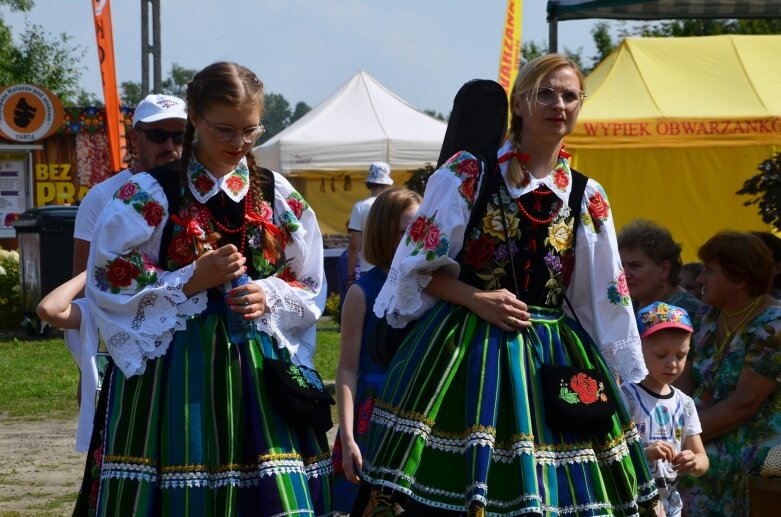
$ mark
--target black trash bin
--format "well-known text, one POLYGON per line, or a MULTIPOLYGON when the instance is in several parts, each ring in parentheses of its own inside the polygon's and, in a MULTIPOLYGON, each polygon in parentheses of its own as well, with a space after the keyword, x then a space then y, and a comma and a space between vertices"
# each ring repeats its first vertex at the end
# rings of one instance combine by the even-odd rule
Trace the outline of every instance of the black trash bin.
POLYGON ((23 314, 29 318, 35 315, 37 305, 43 297, 55 288, 72 277, 73 257, 73 232, 77 206, 46 206, 27 210, 13 223, 18 241, 20 258, 21 301, 23 314))

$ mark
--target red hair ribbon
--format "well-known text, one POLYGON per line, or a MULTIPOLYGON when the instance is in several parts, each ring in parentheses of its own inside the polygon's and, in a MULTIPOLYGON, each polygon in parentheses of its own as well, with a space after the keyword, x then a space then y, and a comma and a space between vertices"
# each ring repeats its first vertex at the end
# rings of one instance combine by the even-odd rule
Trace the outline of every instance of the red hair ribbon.
POLYGON ((514 157, 520 161, 524 163, 528 162, 531 158, 529 154, 513 152, 509 152, 504 154, 498 158, 498 163, 504 163, 508 161, 514 157))
POLYGON ((186 220, 180 217, 176 214, 172 214, 170 217, 175 223, 184 228, 187 235, 193 237, 200 237, 203 232, 196 219, 186 220))
POLYGON ((286 238, 284 232, 272 223, 264 219, 254 212, 249 210, 245 215, 245 220, 249 223, 255 224, 260 226, 279 242, 283 251, 286 245, 286 238))

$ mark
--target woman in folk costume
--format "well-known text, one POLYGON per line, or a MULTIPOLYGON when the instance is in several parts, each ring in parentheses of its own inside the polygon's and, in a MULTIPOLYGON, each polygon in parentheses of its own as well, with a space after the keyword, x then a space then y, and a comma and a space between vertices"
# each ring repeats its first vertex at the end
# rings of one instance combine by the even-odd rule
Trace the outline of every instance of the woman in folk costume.
POLYGON ((222 62, 210 65, 195 75, 187 89, 188 119, 181 163, 138 175, 121 187, 104 211, 89 261, 86 292, 98 327, 116 365, 103 387, 107 389, 105 419, 100 447, 90 455, 97 476, 94 487, 83 488, 77 510, 93 508, 98 515, 324 515, 330 513, 330 457, 325 431, 294 425, 269 398, 274 386, 266 386, 269 358, 283 358, 297 365, 311 366, 315 344, 314 325, 324 306, 322 238, 313 212, 285 178, 256 165, 251 148, 262 131, 263 85, 254 73, 239 64, 222 62), (230 287, 245 271, 251 280, 243 285, 230 287), (237 328, 228 324, 238 316, 237 328))
POLYGON ((521 69, 512 94, 512 117, 509 140, 500 147, 506 128, 507 99, 501 87, 492 81, 474 81, 464 86, 456 97, 437 171, 429 178, 422 206, 396 253, 388 278, 374 308, 395 327, 416 323, 391 363, 384 391, 375 404, 362 473, 363 482, 353 515, 377 515, 404 510, 404 515, 636 515, 659 504, 636 429, 621 401, 613 375, 636 382, 646 375, 637 328, 621 266, 607 197, 599 184, 570 169, 562 139, 572 131, 583 99, 583 77, 573 62, 554 53, 532 60, 521 69), (565 294, 576 314, 564 306, 565 294))

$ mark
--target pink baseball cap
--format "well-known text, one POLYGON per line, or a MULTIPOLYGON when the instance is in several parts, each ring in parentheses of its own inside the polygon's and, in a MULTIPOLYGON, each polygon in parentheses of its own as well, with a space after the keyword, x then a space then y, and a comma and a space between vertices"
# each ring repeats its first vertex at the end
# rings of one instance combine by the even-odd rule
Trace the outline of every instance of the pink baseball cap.
POLYGON ((664 302, 655 302, 650 305, 639 310, 636 319, 641 338, 647 337, 657 331, 666 328, 678 328, 689 332, 693 332, 693 327, 689 315, 686 310, 680 307, 668 304, 664 302))

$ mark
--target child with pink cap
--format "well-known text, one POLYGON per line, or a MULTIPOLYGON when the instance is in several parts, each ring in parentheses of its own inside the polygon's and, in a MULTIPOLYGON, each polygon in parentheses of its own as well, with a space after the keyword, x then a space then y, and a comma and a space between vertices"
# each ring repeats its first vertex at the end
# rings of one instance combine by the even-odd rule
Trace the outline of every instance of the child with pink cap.
POLYGON ((651 472, 656 481, 667 517, 680 515, 683 506, 677 487, 684 473, 700 477, 708 470, 709 462, 700 436, 702 430, 693 399, 671 385, 681 374, 685 366, 693 330, 690 318, 685 309, 662 302, 655 302, 637 312, 637 323, 641 338, 643 355, 649 374, 639 383, 624 383, 621 387, 622 394, 639 431, 651 472))

